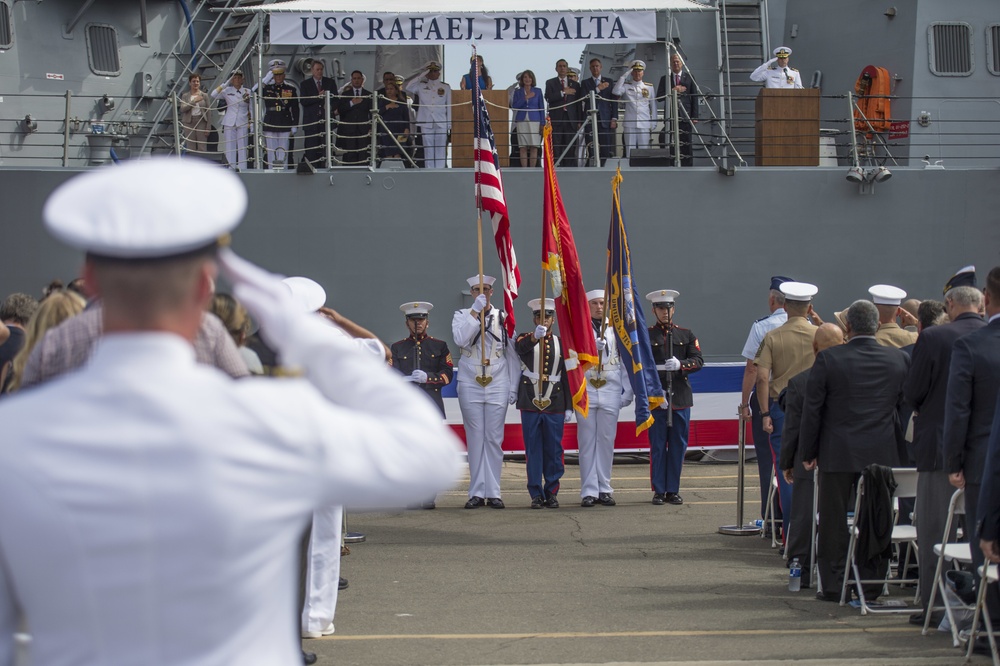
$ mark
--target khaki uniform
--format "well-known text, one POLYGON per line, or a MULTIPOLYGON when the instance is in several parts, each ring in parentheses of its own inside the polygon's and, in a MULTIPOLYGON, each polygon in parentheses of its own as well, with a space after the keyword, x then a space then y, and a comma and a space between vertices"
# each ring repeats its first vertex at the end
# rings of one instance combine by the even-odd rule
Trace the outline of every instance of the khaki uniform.
POLYGON ((900 327, 894 321, 886 324, 880 324, 879 328, 875 335, 876 340, 882 345, 896 348, 900 348, 916 343, 918 333, 908 331, 900 327))
POLYGON ((816 328, 803 317, 789 317, 786 323, 766 334, 756 355, 754 362, 760 368, 772 371, 769 386, 769 400, 776 400, 791 378, 812 366, 814 359, 812 345, 816 328))

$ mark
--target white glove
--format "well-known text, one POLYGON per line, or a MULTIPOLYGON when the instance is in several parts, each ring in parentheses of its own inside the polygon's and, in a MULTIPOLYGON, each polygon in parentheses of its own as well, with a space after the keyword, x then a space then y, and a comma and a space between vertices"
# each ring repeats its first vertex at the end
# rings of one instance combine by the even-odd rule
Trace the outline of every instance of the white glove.
POLYGON ((672 356, 672 357, 666 360, 664 364, 665 371, 675 371, 679 370, 681 366, 680 362, 677 358, 672 356))
POLYGON ((776 63, 778 58, 774 57, 767 61, 766 65, 770 65, 776 63))
POLYGON ((517 399, 517 391, 513 391, 509 393, 508 399, 508 403, 509 405, 513 405, 516 403, 517 399))
POLYGON ((603 352, 605 350, 606 346, 606 341, 603 339, 598 339, 596 342, 596 347, 599 352, 603 352))
POLYGON ((573 410, 567 410, 565 413, 565 423, 569 423, 573 421, 573 417, 574 413, 573 410))
POLYGON ((631 404, 633 400, 632 397, 627 397, 623 395, 621 399, 620 409, 621 408, 623 409, 631 404))
POLYGON ((538 325, 534 332, 534 339, 539 340, 545 337, 547 333, 547 328, 543 325, 538 325))
POLYGON ((411 380, 416 383, 423 384, 427 382, 428 378, 427 372, 417 369, 411 373, 411 380))
POLYGON ((293 137, 297 134, 298 130, 298 127, 292 127, 290 131, 291 136, 293 136, 293 137))
POLYGON ((476 298, 471 308, 472 312, 477 314, 483 311, 487 304, 487 297, 483 294, 479 294, 476 298))
POLYGON ((663 409, 665 410, 669 408, 669 404, 668 400, 658 404, 656 408, 657 409, 663 409))
POLYGON ((274 76, 273 72, 269 70, 264 76, 261 80, 262 84, 268 85, 274 82, 274 76))

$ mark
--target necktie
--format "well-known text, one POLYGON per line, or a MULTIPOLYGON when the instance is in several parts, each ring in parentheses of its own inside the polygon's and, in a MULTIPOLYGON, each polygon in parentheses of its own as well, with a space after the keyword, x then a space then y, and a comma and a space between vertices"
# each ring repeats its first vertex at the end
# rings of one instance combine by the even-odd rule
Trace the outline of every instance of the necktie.
POLYGON ((317 90, 318 94, 322 94, 323 92, 322 80, 317 80, 316 83, 317 90))
POLYGON ((562 79, 561 77, 560 81, 562 89, 566 87, 566 79, 562 79))
POLYGON ((675 86, 676 86, 680 85, 680 77, 679 73, 677 74, 675 74, 675 86))
POLYGON ((354 91, 354 95, 355 97, 359 97, 360 96, 360 92, 359 90, 355 88, 354 91))

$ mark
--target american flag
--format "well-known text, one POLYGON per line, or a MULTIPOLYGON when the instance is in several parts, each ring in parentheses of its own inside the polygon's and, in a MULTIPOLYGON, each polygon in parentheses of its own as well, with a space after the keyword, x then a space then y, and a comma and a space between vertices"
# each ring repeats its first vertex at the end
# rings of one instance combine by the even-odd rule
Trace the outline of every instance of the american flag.
POLYGON ((474 124, 474 167, 477 207, 490 218, 502 272, 504 295, 505 324, 508 335, 513 336, 515 331, 514 301, 517 297, 521 278, 510 233, 510 225, 503 187, 499 158, 485 102, 482 96, 479 83, 478 61, 474 51, 471 71, 474 124))

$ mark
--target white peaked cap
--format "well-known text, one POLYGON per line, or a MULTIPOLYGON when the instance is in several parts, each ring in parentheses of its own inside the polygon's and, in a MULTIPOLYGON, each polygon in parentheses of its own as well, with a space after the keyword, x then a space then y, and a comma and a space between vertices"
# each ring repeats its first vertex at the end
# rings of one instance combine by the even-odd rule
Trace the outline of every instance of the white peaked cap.
MULTIPOLYGON (((478 274, 467 279, 467 283, 469 284, 470 288, 478 286, 480 283, 480 278, 478 274)), ((482 280, 483 284, 487 286, 493 286, 496 280, 494 276, 483 275, 482 280)))
POLYGON ((877 284, 869 288, 869 292, 872 297, 873 302, 877 305, 900 305, 903 299, 905 299, 907 294, 904 290, 894 286, 881 284, 877 284))
POLYGON ((325 305, 327 296, 323 287, 312 279, 305 277, 289 277, 281 280, 290 290, 295 300, 302 308, 306 312, 315 312, 325 305))
POLYGON ((422 315, 426 316, 434 307, 432 303, 428 302, 410 301, 399 306, 399 308, 406 316, 415 315, 422 315))
POLYGON ((588 301, 600 298, 605 298, 605 289, 597 289, 586 292, 586 297, 588 301))
MULTIPOLYGON (((528 302, 528 307, 534 312, 539 312, 541 309, 541 299, 536 298, 528 302)), ((545 298, 545 311, 555 311, 555 303, 553 298, 545 298)))
POLYGON ((678 296, 680 295, 678 291, 669 289, 662 290, 658 290, 650 292, 646 296, 647 300, 654 304, 663 303, 673 303, 678 296))
POLYGON ((779 287, 780 291, 784 294, 787 300, 802 302, 809 302, 818 292, 818 287, 809 283, 791 281, 782 283, 779 287))
POLYGON ((134 160, 93 170, 72 178, 57 188, 45 203, 42 217, 51 234, 68 245, 95 255, 121 259, 163 258, 179 255, 209 246, 232 231, 242 221, 247 205, 247 192, 240 179, 230 171, 200 159, 180 160, 174 157, 159 157, 146 160, 134 160))

